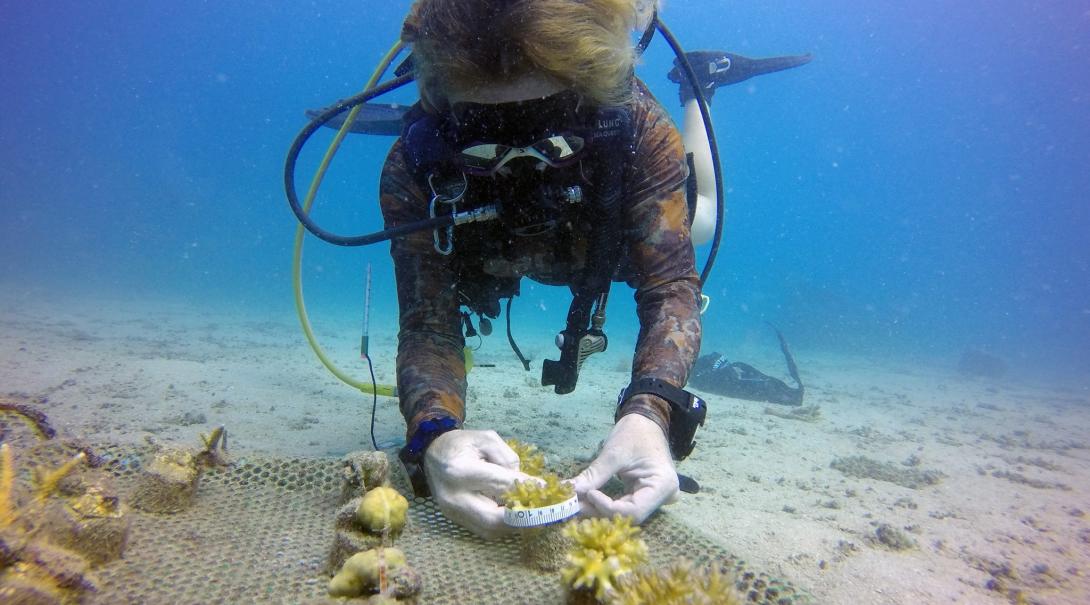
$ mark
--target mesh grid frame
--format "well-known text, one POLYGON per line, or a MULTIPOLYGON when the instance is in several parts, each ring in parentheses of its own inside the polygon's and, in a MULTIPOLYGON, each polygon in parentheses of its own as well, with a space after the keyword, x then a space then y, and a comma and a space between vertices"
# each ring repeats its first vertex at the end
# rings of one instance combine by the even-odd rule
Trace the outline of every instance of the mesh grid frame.
MULTIPOLYGON (((326 560, 333 533, 333 517, 339 505, 342 463, 337 459, 247 458, 228 469, 208 472, 202 478, 195 507, 173 516, 135 512, 132 538, 124 559, 99 569, 100 589, 96 603, 325 603, 344 602, 326 597, 326 560)), ((520 563, 518 537, 494 541, 480 539, 445 518, 431 499, 414 498, 409 509, 409 524, 396 544, 425 579, 420 604, 564 604, 564 590, 557 574, 532 570, 520 563)), ((784 582, 748 569, 744 563, 663 512, 643 527, 643 536, 651 551, 652 563, 662 564, 685 557, 697 564, 714 563, 737 573, 752 602, 782 605, 811 602, 807 596, 784 582)), ((134 480, 139 467, 128 453, 117 452, 107 465, 124 488, 134 480)), ((412 493, 400 466, 392 464, 392 483, 403 493, 412 493)))
MULTIPOLYGON (((206 471, 202 476, 193 508, 171 515, 130 510, 132 524, 128 546, 122 559, 95 568, 96 591, 89 596, 92 604, 205 604, 209 603, 316 604, 345 603, 327 596, 327 557, 334 533, 334 516, 340 504, 343 465, 340 459, 305 459, 245 457, 226 468, 206 471)), ((412 499, 408 525, 396 544, 424 579, 419 604, 563 604, 566 596, 558 574, 533 570, 520 563, 518 537, 486 542, 447 520, 431 499, 412 499)), ((684 558, 697 564, 712 563, 736 574, 749 602, 779 605, 813 603, 812 598, 783 581, 755 571, 663 510, 643 527, 642 537, 648 543, 652 564, 663 565, 684 558)), ((123 500, 135 488, 144 460, 150 460, 151 448, 104 446, 93 449, 99 469, 111 475, 123 500)), ((35 439, 18 439, 0 418, 0 432, 18 451, 22 473, 37 463, 35 452, 56 452, 56 448, 35 447, 35 439)), ((402 494, 412 492, 399 464, 391 464, 391 482, 402 494)))

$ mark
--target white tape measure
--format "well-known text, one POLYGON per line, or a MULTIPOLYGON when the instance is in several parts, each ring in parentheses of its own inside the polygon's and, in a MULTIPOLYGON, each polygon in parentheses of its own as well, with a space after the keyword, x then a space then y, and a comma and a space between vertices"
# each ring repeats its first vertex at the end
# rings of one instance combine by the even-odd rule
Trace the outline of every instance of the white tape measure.
POLYGON ((505 508, 504 515, 504 520, 507 525, 513 527, 526 528, 542 526, 563 521, 577 514, 580 508, 577 496, 573 497, 561 503, 539 508, 505 508))

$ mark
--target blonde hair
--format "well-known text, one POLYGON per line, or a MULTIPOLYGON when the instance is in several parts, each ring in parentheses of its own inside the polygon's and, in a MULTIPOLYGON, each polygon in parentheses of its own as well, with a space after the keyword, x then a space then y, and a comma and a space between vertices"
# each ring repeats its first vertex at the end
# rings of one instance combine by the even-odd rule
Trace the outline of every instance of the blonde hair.
POLYGON ((649 0, 416 0, 403 26, 402 40, 413 45, 414 65, 422 92, 434 103, 443 103, 452 91, 463 91, 536 73, 574 90, 599 105, 625 103, 631 92, 630 80, 636 58, 630 33, 645 18, 649 0))

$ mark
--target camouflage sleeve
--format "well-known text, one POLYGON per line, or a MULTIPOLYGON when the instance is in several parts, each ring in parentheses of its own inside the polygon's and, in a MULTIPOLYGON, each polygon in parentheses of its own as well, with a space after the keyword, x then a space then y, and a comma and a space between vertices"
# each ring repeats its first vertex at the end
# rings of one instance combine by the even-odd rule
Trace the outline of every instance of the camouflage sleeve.
MULTIPOLYGON (((406 421, 408 435, 412 434, 421 422, 442 415, 453 416, 461 424, 465 416, 466 375, 463 354, 464 341, 462 336, 455 276, 447 258, 434 250, 432 230, 425 230, 391 241, 391 251, 395 272, 400 324, 397 360, 397 382, 401 411, 406 421)), ((418 187, 404 163, 399 140, 388 154, 380 179, 380 201, 386 229, 427 218, 428 197, 418 187)))
MULTIPOLYGON (((654 377, 683 388, 700 347, 701 334, 699 277, 695 269, 695 254, 690 238, 690 224, 684 184, 689 171, 679 133, 663 109, 643 90, 633 116, 636 121, 636 160, 627 177, 625 229, 630 278, 629 283, 635 290, 640 330, 633 362, 632 379, 654 377)), ((632 413, 638 413, 655 421, 666 432, 668 427, 669 405, 655 395, 644 394, 633 397, 618 411, 617 418, 632 413)))

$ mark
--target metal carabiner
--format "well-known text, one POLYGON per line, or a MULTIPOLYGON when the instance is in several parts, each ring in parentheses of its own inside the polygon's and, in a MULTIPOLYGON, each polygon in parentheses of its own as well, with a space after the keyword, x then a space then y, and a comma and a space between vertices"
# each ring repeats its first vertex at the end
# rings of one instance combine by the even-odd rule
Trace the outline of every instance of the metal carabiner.
MULTIPOLYGON (((435 174, 428 174, 428 184, 432 194, 429 204, 429 219, 438 217, 436 210, 438 202, 450 205, 450 214, 457 214, 457 204, 464 196, 468 184, 464 173, 462 177, 462 187, 455 195, 448 197, 439 191, 434 182, 435 174)), ((433 229, 433 244, 436 251, 440 254, 446 256, 451 254, 453 250, 453 223, 445 228, 445 245, 441 242, 440 228, 433 229)))

